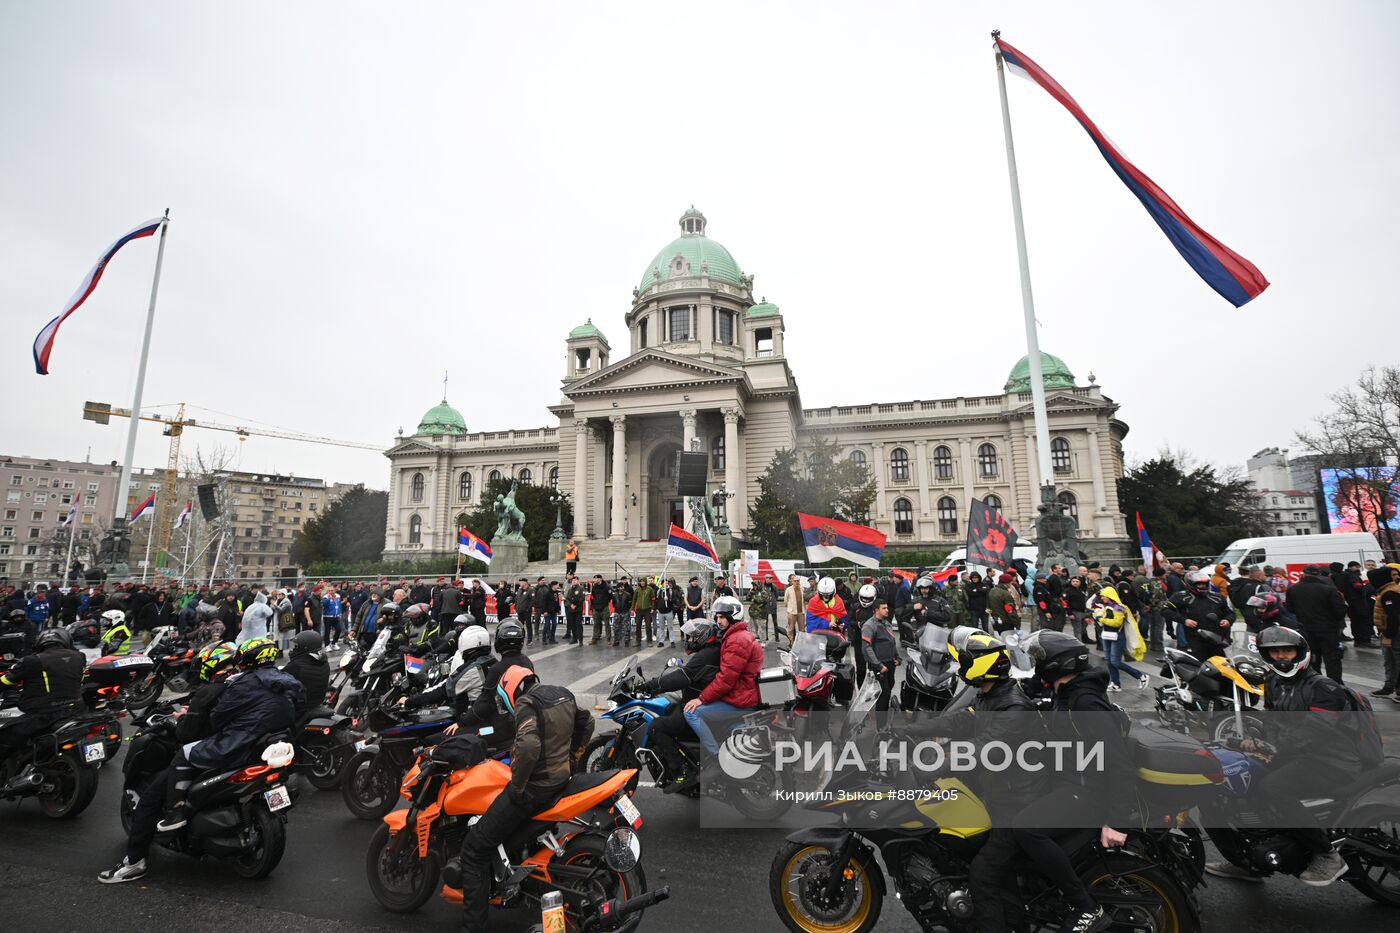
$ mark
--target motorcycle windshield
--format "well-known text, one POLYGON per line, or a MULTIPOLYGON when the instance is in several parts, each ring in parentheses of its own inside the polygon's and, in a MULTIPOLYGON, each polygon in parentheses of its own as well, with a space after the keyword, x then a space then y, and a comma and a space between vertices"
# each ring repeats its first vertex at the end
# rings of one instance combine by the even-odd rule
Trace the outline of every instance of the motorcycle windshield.
POLYGON ((791 651, 794 675, 798 677, 812 677, 819 669, 826 657, 826 640, 816 634, 804 632, 799 634, 793 643, 791 651))
POLYGON ((385 651, 389 637, 389 633, 388 628, 380 631, 367 656, 367 660, 372 662, 382 656, 385 651))
POLYGON ((946 668, 948 656, 948 643, 949 629, 938 625, 926 624, 919 638, 918 648, 923 668, 927 671, 937 673, 946 668))

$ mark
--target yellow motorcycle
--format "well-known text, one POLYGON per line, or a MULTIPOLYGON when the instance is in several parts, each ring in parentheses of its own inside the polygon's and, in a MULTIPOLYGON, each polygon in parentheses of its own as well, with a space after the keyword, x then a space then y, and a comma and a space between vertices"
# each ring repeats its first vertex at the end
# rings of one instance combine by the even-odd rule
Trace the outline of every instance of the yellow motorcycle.
POLYGON ((1156 688, 1156 708, 1159 719, 1164 725, 1181 732, 1203 732, 1215 743, 1225 743, 1246 738, 1263 738, 1263 722, 1252 712, 1261 705, 1267 671, 1262 659, 1251 653, 1227 654, 1228 640, 1210 633, 1202 633, 1202 637, 1216 644, 1221 653, 1203 661, 1187 652, 1172 648, 1166 649, 1160 676, 1171 679, 1171 683, 1156 688))

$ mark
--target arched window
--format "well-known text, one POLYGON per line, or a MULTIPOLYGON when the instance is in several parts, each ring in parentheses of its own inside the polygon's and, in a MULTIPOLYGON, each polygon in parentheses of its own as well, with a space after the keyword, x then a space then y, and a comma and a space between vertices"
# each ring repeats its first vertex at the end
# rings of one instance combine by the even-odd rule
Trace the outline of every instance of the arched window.
POLYGON ((528 468, 522 468, 518 471, 517 478, 521 484, 531 484, 533 475, 531 470, 528 468))
POLYGON ((907 535, 913 533, 913 514, 911 502, 907 498, 899 497, 894 504, 894 521, 895 533, 907 535))
POLYGON ((501 480, 503 477, 500 470, 493 469, 488 476, 488 482, 495 482, 501 480))
POLYGON ((984 502, 987 508, 993 510, 1000 512, 1003 508, 1002 501, 996 494, 989 494, 984 497, 984 502))
POLYGON ((995 477, 998 473, 998 458, 995 446, 989 443, 985 443, 979 446, 978 451, 979 474, 983 477, 995 477))
POLYGON ((1057 474, 1067 474, 1071 472, 1072 463, 1069 443, 1064 437, 1057 437, 1051 440, 1051 456, 1053 472, 1057 474))
POLYGON ((848 459, 853 463, 862 465, 866 465, 867 461, 867 457, 864 451, 859 449, 856 449, 851 452, 848 459))
POLYGON ((422 472, 415 473, 411 481, 411 497, 413 502, 420 502, 424 499, 425 485, 425 479, 422 472))
POLYGON ((464 471, 460 474, 459 481, 459 499, 465 501, 470 499, 472 491, 472 477, 470 471, 464 471))
POLYGON ((557 491, 559 487, 559 467, 555 466, 550 469, 548 476, 548 480, 550 488, 557 491))
POLYGON ((422 541, 422 518, 417 514, 413 514, 409 521, 409 544, 420 544, 422 541))
POLYGON ((724 470, 726 459, 725 438, 723 434, 715 436, 712 440, 712 469, 717 472, 724 470))
POLYGON ((937 501, 937 514, 939 525, 939 534, 944 535, 956 535, 958 531, 958 509, 955 501, 952 497, 944 496, 937 501))
POLYGON ((890 473, 891 481, 897 483, 907 482, 909 478, 909 460, 907 451, 901 447, 896 447, 890 453, 890 473))
POLYGON ((1077 528, 1079 524, 1079 519, 1076 496, 1071 491, 1062 491, 1057 496, 1057 501, 1066 508, 1066 511, 1070 518, 1074 520, 1077 528))
POLYGON ((936 480, 949 481, 953 479, 953 462, 951 449, 944 445, 940 445, 933 451, 933 463, 936 480))

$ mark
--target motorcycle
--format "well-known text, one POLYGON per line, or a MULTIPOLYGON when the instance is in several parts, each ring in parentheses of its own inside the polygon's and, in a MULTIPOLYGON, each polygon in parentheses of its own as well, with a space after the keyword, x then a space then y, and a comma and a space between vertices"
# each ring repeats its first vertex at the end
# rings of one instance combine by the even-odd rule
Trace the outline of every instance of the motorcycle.
POLYGON ((376 700, 361 721, 372 736, 354 741, 355 751, 341 770, 341 789, 346 805, 356 818, 375 821, 394 808, 398 800, 397 788, 414 763, 417 748, 422 746, 426 737, 440 732, 454 721, 453 710, 445 707, 411 711, 398 707, 394 699, 376 700))
POLYGON ((957 675, 958 666, 948 653, 948 642, 950 631, 947 627, 930 623, 925 625, 919 635, 916 647, 906 649, 909 662, 902 685, 899 699, 901 708, 907 711, 935 712, 944 711, 963 690, 964 685, 957 675))
MULTIPOLYGON (((9 800, 36 797, 44 814, 55 819, 72 819, 90 805, 98 789, 100 769, 121 745, 120 727, 114 715, 77 710, 29 739, 23 746, 11 750, 0 763, 0 799, 9 800)), ((0 730, 26 715, 15 707, 0 708, 0 730)))
POLYGON ((790 650, 779 651, 781 663, 793 673, 795 697, 787 708, 803 718, 813 711, 829 711, 834 703, 849 702, 854 676, 854 666, 843 660, 849 643, 834 632, 824 633, 802 632, 794 639, 790 650))
POLYGON ((176 695, 183 696, 192 691, 197 681, 194 665, 195 650, 173 626, 164 626, 155 630, 154 638, 142 653, 153 661, 152 669, 141 679, 131 684, 126 695, 128 705, 134 709, 145 709, 158 699, 166 686, 176 695))
MULTIPOLYGON (((649 893, 640 861, 640 813, 631 799, 639 772, 629 769, 575 774, 558 803, 543 811, 499 849, 491 904, 501 907, 527 905, 538 913, 542 896, 551 891, 562 893, 565 922, 570 930, 635 930, 642 910, 670 896, 667 888, 649 893)), ((389 910, 405 913, 417 910, 439 891, 448 904, 462 903, 461 872, 453 856, 460 851, 469 828, 510 781, 510 767, 493 757, 455 754, 445 743, 420 756, 402 780, 401 795, 411 801, 408 809, 388 813, 370 841, 367 857, 368 884, 375 898, 389 910)))
MULTIPOLYGON (((1264 730, 1259 717, 1249 714, 1262 700, 1267 669, 1258 655, 1242 653, 1231 656, 1221 654, 1202 661, 1189 653, 1175 648, 1166 648, 1160 675, 1172 681, 1155 688, 1155 704, 1159 719, 1164 725, 1182 732, 1198 729, 1208 733, 1212 742, 1222 743, 1231 738, 1262 738, 1264 730)), ((1223 652, 1228 646, 1227 639, 1210 632, 1203 632, 1201 637, 1217 645, 1223 652)))
MULTIPOLYGON (((155 845, 191 856, 230 860, 233 870, 244 879, 264 878, 275 869, 285 851, 287 814, 297 798, 294 786, 288 783, 294 751, 287 742, 269 741, 261 755, 262 763, 204 775, 188 789, 189 820, 184 827, 155 835, 155 845)), ((157 776, 169 766, 179 745, 174 738, 174 704, 168 701, 154 706, 138 719, 138 730, 134 733, 123 765, 124 781, 120 805, 120 818, 124 832, 130 833, 136 805, 157 776)))
POLYGON ((95 649, 101 646, 101 625, 99 620, 95 618, 83 618, 68 624, 67 629, 72 640, 73 647, 78 649, 85 648, 95 649))
POLYGON ((293 728, 296 754, 293 770, 304 775, 312 786, 319 790, 331 790, 341 785, 344 771, 356 749, 356 743, 363 739, 363 734, 354 730, 350 717, 335 713, 328 705, 307 711, 293 728))

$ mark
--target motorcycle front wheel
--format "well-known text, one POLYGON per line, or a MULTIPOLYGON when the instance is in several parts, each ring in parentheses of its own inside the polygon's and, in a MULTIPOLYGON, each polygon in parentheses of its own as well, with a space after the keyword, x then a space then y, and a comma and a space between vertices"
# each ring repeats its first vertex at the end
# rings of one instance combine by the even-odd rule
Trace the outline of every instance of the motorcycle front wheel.
POLYGON ((1354 831, 1350 834, 1376 848, 1390 853, 1387 857, 1345 846, 1341 851, 1351 869, 1345 877, 1350 884, 1367 897, 1379 903, 1400 908, 1400 811, 1392 810, 1367 830, 1354 831))
POLYGON ((426 860, 419 857, 418 848, 411 837, 403 840, 396 853, 391 851, 395 837, 391 835, 387 826, 381 822, 370 841, 366 859, 367 880, 372 894, 383 907, 394 912, 406 913, 415 911, 425 904, 438 889, 441 870, 436 854, 430 849, 426 860))
POLYGON ((282 819, 260 805, 254 805, 251 812, 252 824, 249 828, 252 846, 248 851, 234 859, 232 863, 234 871, 244 879, 258 879, 266 877, 274 870, 284 854, 286 841, 286 829, 282 819))
POLYGON ((359 819, 368 820, 379 820, 394 807, 397 801, 399 782, 377 755, 369 752, 360 752, 351 758, 342 773, 341 784, 343 797, 351 813, 359 819))
POLYGON ((831 851, 821 846, 785 842, 775 856, 769 872, 770 897, 780 920, 792 933, 867 933, 875 927, 882 907, 883 889, 876 877, 880 870, 863 850, 856 852, 842 871, 848 873, 834 896, 828 896, 826 890, 832 859, 831 851))
POLYGON ((148 677, 129 686, 125 692, 125 698, 128 708, 134 711, 140 711, 153 704, 161 695, 164 685, 164 679, 160 671, 153 671, 148 677))
POLYGON ((1085 884, 1110 918, 1114 929, 1131 929, 1140 933, 1194 933, 1193 914, 1186 895, 1171 874, 1159 866, 1128 853, 1110 852, 1093 861, 1080 875, 1085 884))
POLYGON ((44 814, 54 819, 70 819, 75 817, 90 805, 98 789, 98 771, 84 763, 77 751, 68 751, 43 766, 44 789, 37 797, 44 814))
MULTIPOLYGON (((566 842, 563 856, 551 861, 550 865, 562 864, 573 870, 587 872, 587 878, 580 880, 570 877, 566 886, 562 881, 558 887, 565 888, 564 903, 567 933, 579 933, 592 918, 585 917, 584 905, 579 903, 578 895, 581 891, 586 893, 590 907, 595 911, 598 905, 615 898, 627 900, 637 897, 647 891, 646 881, 641 865, 637 864, 628 871, 617 871, 607 864, 604 838, 595 833, 583 832, 575 835, 566 842)), ((643 914, 635 913, 616 929, 622 933, 630 933, 640 925, 643 914)))
POLYGON ((583 758, 583 771, 596 772, 618 769, 638 768, 639 764, 629 741, 623 740, 620 732, 598 736, 590 741, 583 758))

